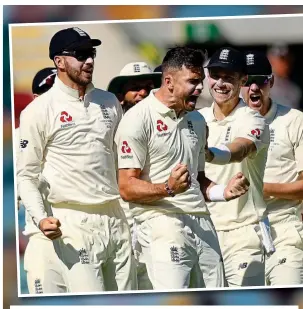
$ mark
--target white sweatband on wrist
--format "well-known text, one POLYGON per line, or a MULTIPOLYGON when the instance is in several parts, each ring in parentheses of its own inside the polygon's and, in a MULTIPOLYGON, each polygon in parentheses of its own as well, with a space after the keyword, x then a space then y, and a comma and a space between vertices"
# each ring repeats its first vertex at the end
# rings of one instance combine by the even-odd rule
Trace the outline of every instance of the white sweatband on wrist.
POLYGON ((209 150, 213 153, 214 157, 212 161, 210 163, 214 164, 223 165, 229 163, 229 162, 231 158, 231 154, 230 150, 226 145, 222 144, 217 147, 210 147, 209 150))
POLYGON ((209 200, 213 202, 223 202, 227 200, 224 197, 224 191, 226 187, 226 185, 214 185, 214 186, 210 188, 209 193, 209 200))

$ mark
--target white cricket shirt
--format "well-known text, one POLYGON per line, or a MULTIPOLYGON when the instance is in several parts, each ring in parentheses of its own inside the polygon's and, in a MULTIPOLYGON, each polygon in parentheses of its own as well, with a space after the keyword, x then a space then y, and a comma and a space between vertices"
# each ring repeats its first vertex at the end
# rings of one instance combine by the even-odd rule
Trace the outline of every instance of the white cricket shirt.
POLYGON ((189 170, 191 175, 192 183, 190 188, 183 193, 178 194, 174 197, 167 197, 149 204, 131 204, 133 214, 136 220, 140 222, 162 214, 167 212, 182 213, 209 214, 197 178, 198 171, 204 171, 205 159, 206 125, 204 118, 196 111, 186 113, 182 118, 177 118, 175 111, 170 109, 158 100, 154 95, 155 90, 152 90, 149 96, 133 107, 125 114, 119 125, 115 138, 117 146, 119 168, 138 168, 142 170, 141 175, 141 179, 154 184, 159 183, 163 183, 168 179, 173 168, 179 163, 187 164, 189 170))
MULTIPOLYGON (((270 109, 265 116, 266 121, 270 129, 270 144, 268 152, 268 157, 265 171, 264 182, 271 183, 287 183, 294 182, 297 178, 299 172, 303 171, 303 113, 298 110, 283 106, 272 102, 270 109)), ((283 220, 290 214, 299 214, 302 201, 298 200, 287 200, 272 197, 265 200, 268 206, 269 218, 272 223, 283 220)))
POLYGON ((119 102, 113 94, 96 88, 91 83, 87 88, 85 96, 83 101, 79 99, 78 91, 67 86, 57 77, 54 84, 50 90, 37 98, 24 109, 21 114, 19 131, 20 137, 20 149, 18 161, 18 188, 23 203, 36 224, 46 216, 41 197, 38 190, 40 172, 49 185, 50 189, 48 201, 53 204, 62 202, 75 204, 90 205, 102 204, 119 197, 116 175, 114 144, 114 135, 118 124, 122 116, 122 110, 119 102))
POLYGON ((217 121, 213 113, 214 103, 211 107, 198 110, 205 117, 209 130, 208 147, 216 147, 222 144, 226 144, 230 143, 236 138, 245 138, 254 142, 258 151, 238 163, 233 163, 225 165, 217 165, 206 162, 205 169, 206 176, 213 181, 220 184, 227 184, 230 179, 239 172, 242 172, 250 182, 250 187, 247 193, 239 198, 226 202, 211 202, 207 204, 214 224, 217 230, 232 230, 250 224, 256 223, 264 214, 266 209, 266 205, 263 198, 263 179, 269 141, 269 131, 264 119, 259 113, 252 110, 240 99, 239 103, 231 113, 223 120, 217 121))

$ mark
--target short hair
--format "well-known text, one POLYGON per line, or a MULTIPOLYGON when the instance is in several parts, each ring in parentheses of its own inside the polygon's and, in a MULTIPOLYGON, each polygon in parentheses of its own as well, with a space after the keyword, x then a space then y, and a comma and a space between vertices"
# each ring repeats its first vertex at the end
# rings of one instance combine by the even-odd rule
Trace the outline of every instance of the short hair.
POLYGON ((176 47, 171 49, 167 52, 167 53, 164 58, 161 67, 162 67, 162 71, 164 74, 167 70, 172 69, 181 70, 183 65, 188 69, 197 68, 201 67, 201 71, 203 69, 203 65, 206 59, 206 57, 204 53, 200 50, 187 47, 176 47))

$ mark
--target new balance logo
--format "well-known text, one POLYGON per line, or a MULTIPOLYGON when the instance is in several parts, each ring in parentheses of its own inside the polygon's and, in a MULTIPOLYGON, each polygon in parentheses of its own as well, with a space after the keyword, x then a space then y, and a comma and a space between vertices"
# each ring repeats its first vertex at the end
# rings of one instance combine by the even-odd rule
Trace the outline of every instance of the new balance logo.
POLYGON ((246 64, 249 65, 254 65, 254 54, 247 54, 246 57, 246 64))
POLYGON ((26 148, 28 144, 28 140, 22 140, 21 138, 20 143, 20 147, 22 148, 26 148))
POLYGON ((229 52, 231 52, 227 49, 223 49, 220 54, 219 57, 219 59, 224 60, 228 60, 229 52))
POLYGON ((82 265, 83 264, 89 264, 89 257, 87 253, 86 249, 83 249, 83 248, 79 250, 79 257, 82 265))
POLYGON ((38 294, 42 294, 43 292, 41 281, 40 279, 36 279, 34 283, 35 287, 35 293, 38 294))
POLYGON ((177 247, 173 246, 170 248, 171 260, 173 262, 180 262, 180 257, 179 252, 177 247))
POLYGON ((166 131, 168 128, 166 124, 164 124, 162 120, 157 120, 157 130, 160 132, 166 131))
POLYGON ((123 141, 122 144, 121 151, 124 153, 131 153, 131 149, 128 144, 127 141, 123 141))
POLYGON ((280 259, 278 263, 281 264, 287 263, 286 262, 286 258, 282 258, 284 259, 280 259))

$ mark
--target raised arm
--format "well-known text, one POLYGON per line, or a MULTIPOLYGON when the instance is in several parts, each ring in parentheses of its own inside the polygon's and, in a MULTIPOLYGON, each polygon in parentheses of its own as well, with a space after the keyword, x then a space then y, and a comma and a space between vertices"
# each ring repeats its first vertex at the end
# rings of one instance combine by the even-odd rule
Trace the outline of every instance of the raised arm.
POLYGON ((261 149, 269 145, 269 129, 267 124, 266 126, 265 120, 262 116, 258 114, 253 114, 245 123, 245 118, 243 121, 243 125, 239 127, 237 134, 238 136, 230 143, 226 144, 222 144, 215 147, 211 147, 206 149, 206 158, 207 162, 214 164, 223 165, 236 162, 240 162, 248 157, 252 157, 261 149))

